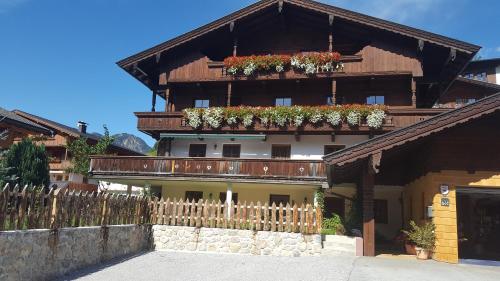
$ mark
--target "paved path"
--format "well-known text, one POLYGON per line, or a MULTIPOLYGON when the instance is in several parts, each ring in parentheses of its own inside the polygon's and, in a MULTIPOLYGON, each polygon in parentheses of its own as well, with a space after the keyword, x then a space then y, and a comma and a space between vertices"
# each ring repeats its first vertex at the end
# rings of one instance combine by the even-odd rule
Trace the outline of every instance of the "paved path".
POLYGON ((453 265, 431 261, 424 261, 378 258, 324 257, 307 257, 295 258, 217 254, 166 252, 157 252, 148 253, 123 260, 117 260, 98 267, 89 268, 72 274, 60 280, 104 280, 108 281, 141 280, 246 280, 256 281, 263 280, 376 280, 387 281, 396 280, 400 281, 443 280, 449 281, 470 280, 500 280, 500 267, 486 267, 467 265, 453 265))

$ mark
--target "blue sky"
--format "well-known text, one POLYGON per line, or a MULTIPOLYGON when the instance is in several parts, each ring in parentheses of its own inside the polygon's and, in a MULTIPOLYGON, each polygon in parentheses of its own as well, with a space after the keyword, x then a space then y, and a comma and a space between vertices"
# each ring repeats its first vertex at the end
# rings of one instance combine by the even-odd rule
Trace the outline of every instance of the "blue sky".
MULTIPOLYGON (((9 109, 19 109, 73 126, 80 120, 88 122, 90 131, 102 132, 102 125, 106 124, 112 133, 126 132, 136 134, 152 144, 154 140, 136 130, 136 119, 132 111, 149 111, 151 93, 144 86, 115 65, 116 61, 195 28, 254 2, 249 0, 170 0, 166 1, 138 0, 0 0, 0 106, 9 109)), ((500 34, 499 29, 500 1, 492 0, 473 1, 462 0, 323 0, 323 2, 470 42, 484 47, 480 54, 483 58, 500 57, 500 34)))

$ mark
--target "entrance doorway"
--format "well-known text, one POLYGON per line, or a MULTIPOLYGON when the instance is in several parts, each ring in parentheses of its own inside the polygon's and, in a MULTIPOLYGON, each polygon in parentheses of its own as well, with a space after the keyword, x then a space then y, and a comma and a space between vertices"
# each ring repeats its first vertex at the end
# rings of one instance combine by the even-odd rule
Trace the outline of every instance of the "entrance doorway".
POLYGON ((458 247, 459 259, 466 260, 491 260, 500 261, 500 189, 492 189, 467 187, 457 189, 457 217, 458 247))

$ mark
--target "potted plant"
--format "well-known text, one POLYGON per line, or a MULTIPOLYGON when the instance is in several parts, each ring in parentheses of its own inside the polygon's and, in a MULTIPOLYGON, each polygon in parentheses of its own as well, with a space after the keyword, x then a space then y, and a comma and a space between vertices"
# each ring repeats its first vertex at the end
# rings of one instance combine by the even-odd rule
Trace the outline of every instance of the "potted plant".
POLYGON ((326 235, 342 235, 345 233, 345 229, 341 218, 338 214, 332 213, 331 218, 327 218, 323 219, 322 228, 321 233, 324 239, 325 234, 326 235))
POLYGON ((409 241, 415 244, 416 256, 419 259, 429 259, 430 256, 435 246, 435 239, 436 241, 435 232, 435 226, 432 222, 428 222, 421 226, 418 226, 414 221, 410 221, 411 230, 407 231, 402 231, 407 235, 409 241))

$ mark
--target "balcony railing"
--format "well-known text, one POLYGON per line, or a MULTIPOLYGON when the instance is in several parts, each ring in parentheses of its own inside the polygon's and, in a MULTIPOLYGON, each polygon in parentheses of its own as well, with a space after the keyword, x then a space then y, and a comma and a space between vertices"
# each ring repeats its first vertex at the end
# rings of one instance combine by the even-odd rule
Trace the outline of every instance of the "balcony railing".
POLYGON ((189 158, 155 157, 111 156, 91 156, 91 172, 93 176, 101 177, 130 176, 163 177, 197 177, 220 178, 230 178, 276 180, 311 181, 326 181, 326 176, 324 162, 320 160, 294 160, 288 159, 284 160, 272 159, 251 159, 229 158, 189 158))
MULTIPOLYGON (((188 125, 182 112, 136 112, 135 114, 138 118, 138 130, 152 134, 163 132, 177 132, 181 133, 192 132, 193 128, 188 125)), ((295 127, 291 126, 285 128, 273 126, 263 126, 257 120, 253 128, 247 128, 243 126, 224 126, 218 129, 214 129, 205 127, 198 130, 204 132, 246 132, 273 133, 292 131, 311 132, 315 133, 340 131, 349 132, 366 132, 371 130, 365 123, 355 128, 350 127, 345 124, 338 128, 334 128, 326 123, 318 126, 314 126, 310 124, 305 125, 299 129, 295 127)), ((378 131, 388 131, 408 126, 449 110, 450 109, 425 109, 404 108, 400 109, 391 109, 389 110, 383 126, 378 131)))

